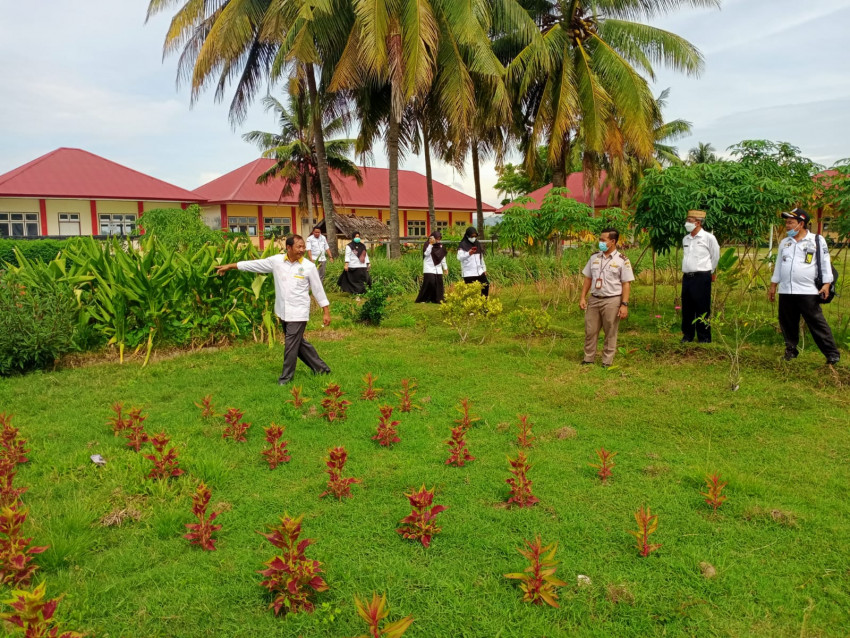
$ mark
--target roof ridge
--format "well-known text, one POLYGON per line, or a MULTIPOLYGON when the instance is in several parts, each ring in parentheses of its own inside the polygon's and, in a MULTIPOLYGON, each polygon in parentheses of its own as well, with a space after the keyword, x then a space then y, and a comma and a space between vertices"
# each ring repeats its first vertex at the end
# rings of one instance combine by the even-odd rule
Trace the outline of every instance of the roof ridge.
POLYGON ((145 178, 153 180, 178 189, 187 194, 194 196, 195 194, 191 191, 182 187, 129 167, 84 149, 67 148, 64 150, 78 151, 102 161, 106 162, 145 178))

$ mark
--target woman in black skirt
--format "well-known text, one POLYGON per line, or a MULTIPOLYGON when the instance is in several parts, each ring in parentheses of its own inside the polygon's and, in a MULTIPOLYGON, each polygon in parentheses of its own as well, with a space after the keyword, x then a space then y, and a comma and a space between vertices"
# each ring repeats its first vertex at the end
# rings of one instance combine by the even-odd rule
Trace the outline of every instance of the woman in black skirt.
POLYGON ((354 231, 352 241, 346 246, 344 271, 340 276, 337 283, 341 290, 352 294, 363 294, 371 283, 369 273, 370 262, 366 248, 361 239, 359 231, 354 231))
POLYGON ((423 281, 415 303, 442 303, 444 299, 444 286, 443 275, 448 273, 446 258, 447 251, 441 242, 441 235, 440 231, 433 231, 423 246, 423 281))

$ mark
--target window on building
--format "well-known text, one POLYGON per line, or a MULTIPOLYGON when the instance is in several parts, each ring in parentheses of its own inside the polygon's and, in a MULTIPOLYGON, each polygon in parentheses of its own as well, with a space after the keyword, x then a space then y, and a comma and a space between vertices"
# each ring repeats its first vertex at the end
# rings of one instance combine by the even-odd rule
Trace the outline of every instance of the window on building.
POLYGON ((59 234, 63 236, 78 236, 81 234, 80 223, 80 215, 77 213, 59 213, 59 234))
POLYGON ((112 235, 127 236, 132 235, 135 230, 136 222, 136 215, 130 214, 99 214, 100 232, 101 235, 112 235))
POLYGON ((38 213, 22 213, 0 212, 0 237, 35 237, 39 236, 39 228, 38 213))
POLYGON ((449 225, 448 221, 442 220, 437 220, 436 219, 435 224, 437 230, 443 230, 448 229, 449 225))
POLYGON ((455 223, 455 227, 465 227, 469 224, 465 221, 456 221, 455 223))
POLYGON ((288 235, 291 231, 291 217, 264 217, 264 230, 267 232, 271 232, 278 236, 288 235))
POLYGON ((422 220, 409 220, 407 223, 407 236, 412 237, 426 237, 427 233, 426 225, 426 221, 422 220))
POLYGON ((824 217, 822 221, 822 232, 825 236, 829 231, 829 229, 831 224, 832 218, 830 217, 824 217))
POLYGON ((249 236, 257 236, 257 217, 228 217, 228 224, 230 232, 237 233, 243 233, 249 236))

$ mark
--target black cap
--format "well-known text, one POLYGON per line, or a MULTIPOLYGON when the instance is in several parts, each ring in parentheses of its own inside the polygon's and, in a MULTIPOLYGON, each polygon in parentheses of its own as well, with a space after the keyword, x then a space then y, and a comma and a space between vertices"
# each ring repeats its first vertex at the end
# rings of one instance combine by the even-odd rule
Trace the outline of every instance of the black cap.
POLYGON ((791 211, 785 212, 782 213, 782 217, 786 219, 795 219, 802 222, 807 225, 810 220, 810 217, 808 212, 800 208, 796 208, 791 211))

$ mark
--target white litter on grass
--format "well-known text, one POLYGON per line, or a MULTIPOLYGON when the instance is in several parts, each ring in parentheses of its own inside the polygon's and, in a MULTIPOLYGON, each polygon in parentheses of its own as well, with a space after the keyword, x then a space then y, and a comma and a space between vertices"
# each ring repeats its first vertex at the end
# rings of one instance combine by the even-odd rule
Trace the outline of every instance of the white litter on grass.
POLYGON ((579 574, 577 577, 577 585, 580 587, 587 587, 593 585, 590 577, 585 575, 579 574))
POLYGON ((95 464, 101 467, 106 465, 106 460, 99 454, 95 454, 90 456, 91 461, 95 464))

